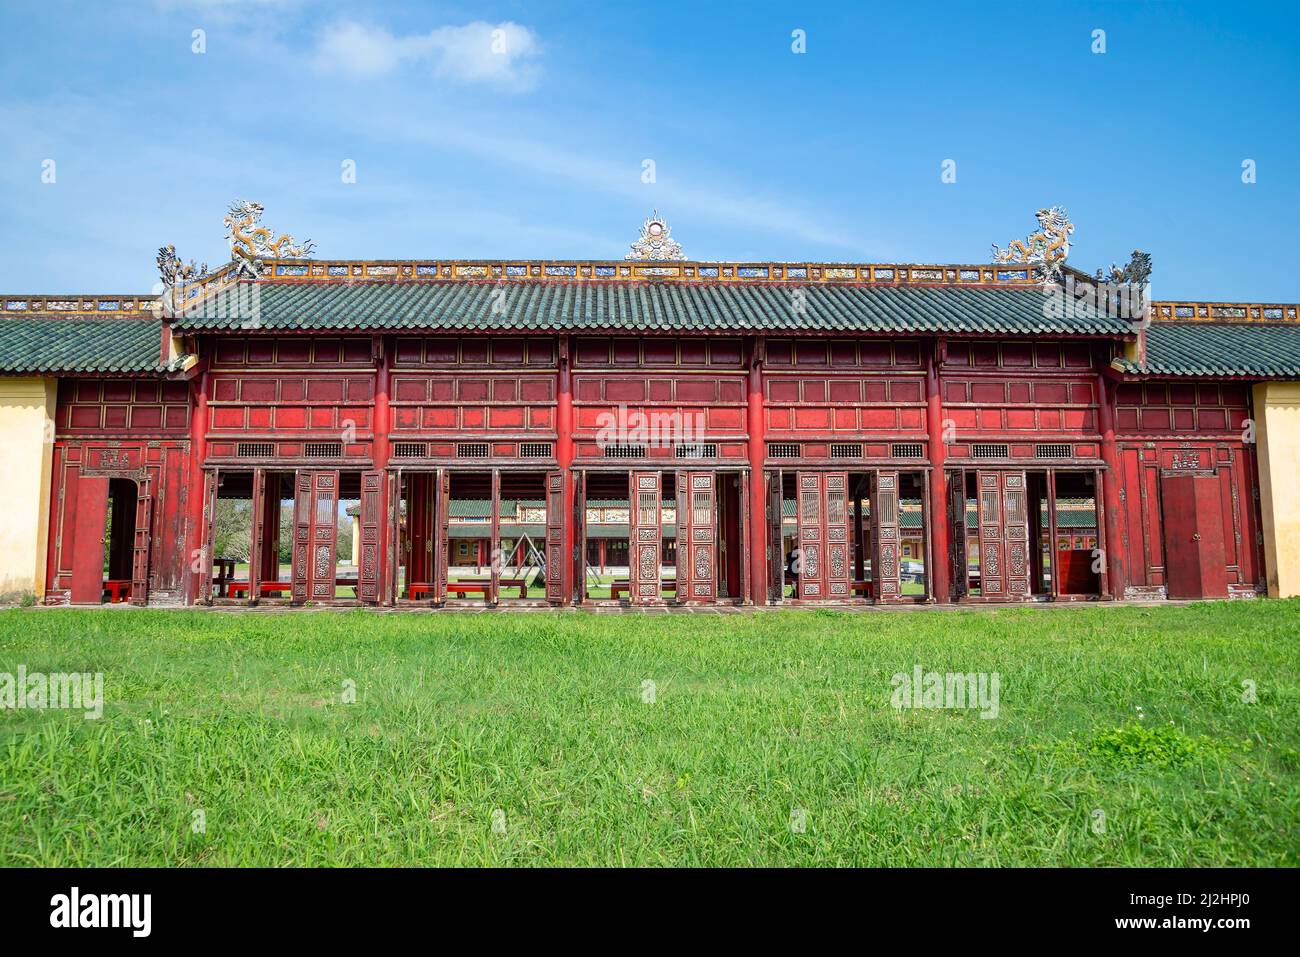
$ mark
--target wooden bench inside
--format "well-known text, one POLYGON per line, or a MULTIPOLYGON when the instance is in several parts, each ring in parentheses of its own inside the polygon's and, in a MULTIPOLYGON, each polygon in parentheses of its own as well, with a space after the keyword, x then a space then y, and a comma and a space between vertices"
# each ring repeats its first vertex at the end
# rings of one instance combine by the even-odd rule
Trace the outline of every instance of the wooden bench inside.
MULTIPOLYGON (((292 587, 290 583, 284 582, 264 582, 259 584, 259 595, 263 596, 271 594, 282 594, 291 592, 292 587)), ((227 584, 229 597, 248 596, 250 583, 246 581, 232 581, 227 584)))
MULTIPOLYGON (((448 595, 464 595, 481 594, 486 600, 490 587, 490 578, 464 579, 448 582, 446 588, 448 595)), ((419 583, 413 582, 407 586, 407 597, 411 600, 416 600, 422 597, 431 597, 435 591, 435 583, 419 583)), ((498 584, 500 589, 519 588, 518 597, 522 599, 527 598, 528 583, 526 579, 518 578, 500 578, 498 584)))
MULTIPOLYGON (((610 583, 610 595, 611 599, 619 599, 622 594, 630 592, 630 584, 628 580, 615 580, 610 583)), ((677 584, 675 580, 667 580, 660 583, 660 595, 664 591, 669 591, 676 595, 677 584)))
POLYGON ((104 592, 106 592, 110 603, 117 603, 129 601, 132 587, 132 580, 106 580, 104 583, 104 592))
MULTIPOLYGON (((491 579, 484 578, 482 579, 463 579, 446 583, 448 595, 456 594, 458 595, 481 594, 487 599, 491 584, 491 579)), ((503 578, 497 581, 500 588, 518 587, 519 591, 518 598, 527 598, 527 579, 503 578)))

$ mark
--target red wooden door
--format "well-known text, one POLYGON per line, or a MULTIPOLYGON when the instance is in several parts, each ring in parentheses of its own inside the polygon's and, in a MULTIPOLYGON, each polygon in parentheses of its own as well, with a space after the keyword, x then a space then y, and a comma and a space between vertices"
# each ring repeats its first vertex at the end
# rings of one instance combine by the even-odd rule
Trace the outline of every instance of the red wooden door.
POLYGON ((563 530, 565 521, 563 495, 563 473, 559 471, 546 472, 545 576, 547 601, 556 605, 563 604, 563 530))
POLYGON ((71 603, 97 604, 102 601, 104 589, 104 570, 105 536, 110 479, 103 477, 90 477, 82 475, 77 484, 77 498, 75 504, 74 547, 72 555, 71 603))
POLYGON ((686 602, 711 602, 717 600, 717 515, 714 473, 701 471, 678 472, 677 552, 678 564, 677 598, 686 602))
POLYGON ((322 601, 334 600, 336 587, 335 554, 337 528, 338 472, 326 470, 303 471, 297 473, 295 504, 295 531, 292 594, 296 603, 307 600, 322 601))
POLYGON ((662 530, 661 521, 661 474, 656 471, 635 471, 630 474, 629 547, 630 599, 634 604, 647 603, 659 603, 661 599, 660 571, 662 530))
POLYGON ((796 597, 800 599, 819 599, 825 596, 822 567, 825 548, 823 514, 824 499, 821 474, 812 472, 799 472, 796 477, 797 497, 798 539, 794 559, 794 569, 796 576, 796 597))
POLYGON ((978 471, 976 475, 977 489, 978 530, 981 596, 1000 598, 1006 595, 1005 562, 1005 547, 1002 514, 1002 503, 1000 473, 992 471, 978 471))
POLYGON ((675 476, 675 503, 674 510, 676 527, 675 550, 675 577, 677 588, 676 596, 678 600, 684 600, 690 595, 690 544, 689 510, 690 503, 688 471, 676 471, 675 476))
POLYGON ((386 479, 387 489, 386 511, 385 518, 387 529, 385 539, 383 566, 384 570, 382 592, 384 604, 392 605, 398 596, 399 569, 402 525, 402 498, 403 478, 401 469, 397 468, 387 473, 386 479))
POLYGON ((382 516, 382 493, 385 477, 383 471, 365 471, 361 477, 361 491, 359 532, 361 539, 359 544, 358 597, 363 601, 378 603, 380 595, 380 569, 381 565, 380 546, 382 516))
POLYGON ((255 469, 253 474, 251 520, 251 530, 252 538, 250 546, 248 604, 256 604, 263 576, 264 565, 266 561, 267 544, 264 540, 267 529, 267 494, 268 478, 265 469, 255 469))
POLYGON ((1227 597, 1227 575, 1221 498, 1218 479, 1214 474, 1162 474, 1161 479, 1161 500, 1167 573, 1168 598, 1195 599, 1227 597))
POLYGON ((1030 595, 1030 558, 1029 551, 1027 481, 1024 471, 1002 473, 1003 493, 1004 538, 1007 561, 1007 596, 1026 597, 1030 595))
POLYGON ((843 600, 848 598, 850 570, 848 532, 847 472, 820 473, 800 471, 797 476, 798 502, 798 543, 796 561, 798 589, 797 598, 815 600, 843 600))
POLYGON ((996 598, 1020 598, 1029 595, 1028 520, 1025 475, 1023 471, 981 471, 977 473, 981 590, 981 596, 996 598))
POLYGON ((851 563, 850 558, 848 500, 848 477, 846 472, 834 472, 824 475, 824 501, 826 557, 824 569, 827 597, 836 600, 847 600, 850 596, 851 563))
POLYGON ((900 576, 901 551, 899 508, 899 472, 882 470, 877 473, 871 509, 873 540, 875 546, 872 572, 873 592, 877 602, 887 602, 898 599, 901 593, 900 576))
POLYGON ((134 521, 132 557, 132 587, 129 602, 135 605, 143 605, 147 604, 149 581, 149 564, 152 516, 152 482, 147 478, 137 484, 137 494, 134 521))

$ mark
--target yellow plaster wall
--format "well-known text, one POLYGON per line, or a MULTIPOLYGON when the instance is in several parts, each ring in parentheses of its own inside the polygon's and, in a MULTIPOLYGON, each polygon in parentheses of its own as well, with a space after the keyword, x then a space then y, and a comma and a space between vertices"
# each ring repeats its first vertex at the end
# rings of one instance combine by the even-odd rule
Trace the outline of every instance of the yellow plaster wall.
POLYGON ((4 517, 0 524, 0 599, 12 599, 25 592, 32 592, 39 601, 44 595, 49 523, 54 418, 57 398, 57 381, 52 378, 24 377, 0 377, 0 488, 3 492, 4 517))
POLYGON ((1300 382, 1266 382, 1254 386, 1254 409, 1259 457, 1261 506, 1268 590, 1270 597, 1300 597, 1300 382))

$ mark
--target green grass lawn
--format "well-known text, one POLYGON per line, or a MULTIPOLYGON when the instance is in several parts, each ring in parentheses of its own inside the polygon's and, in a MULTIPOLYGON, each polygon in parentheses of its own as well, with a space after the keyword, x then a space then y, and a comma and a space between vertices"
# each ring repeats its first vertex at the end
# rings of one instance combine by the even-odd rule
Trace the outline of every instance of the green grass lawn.
POLYGON ((1300 853, 1300 602, 1257 601, 1183 606, 890 613, 774 612, 748 615, 426 614, 16 610, 0 611, 0 672, 104 672, 105 702, 101 721, 68 711, 0 710, 0 865, 815 865, 1297 865, 1300 853), (1001 676, 998 717, 961 710, 894 710, 891 677, 919 665, 929 671, 996 672, 1001 676), (1254 682, 1256 701, 1243 702, 1243 681, 1254 682), (646 680, 655 682, 655 703, 642 702, 646 680), (351 681, 356 703, 342 701, 351 681))

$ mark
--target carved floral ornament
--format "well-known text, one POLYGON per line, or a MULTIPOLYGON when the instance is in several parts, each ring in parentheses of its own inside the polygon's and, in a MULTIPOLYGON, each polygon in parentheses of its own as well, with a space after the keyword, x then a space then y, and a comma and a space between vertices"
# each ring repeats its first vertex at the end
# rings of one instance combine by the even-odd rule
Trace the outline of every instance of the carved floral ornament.
POLYGON ((679 243, 671 239, 671 229, 655 209, 649 218, 643 223, 638 240, 631 245, 631 250, 625 258, 629 260, 675 260, 680 261, 686 258, 679 243))

